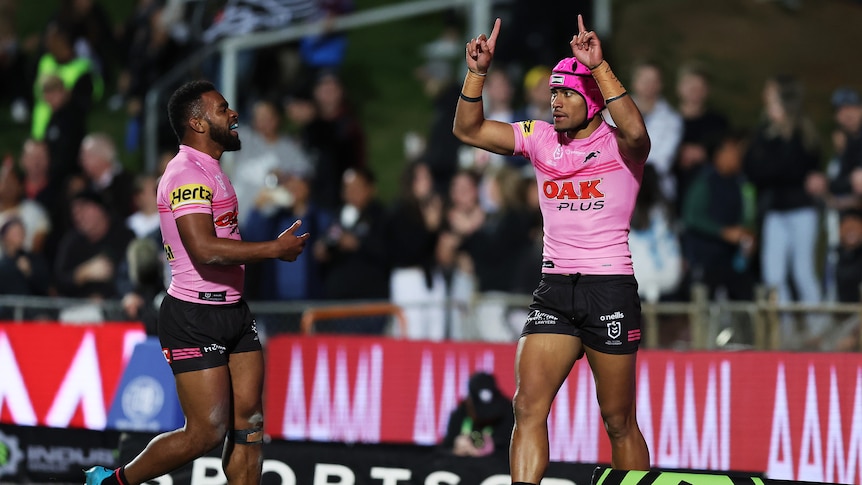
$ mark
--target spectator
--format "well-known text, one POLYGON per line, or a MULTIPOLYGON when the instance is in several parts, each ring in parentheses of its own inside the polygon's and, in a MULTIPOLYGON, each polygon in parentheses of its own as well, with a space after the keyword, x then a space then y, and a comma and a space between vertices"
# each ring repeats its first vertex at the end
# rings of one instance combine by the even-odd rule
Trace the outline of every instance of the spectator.
MULTIPOLYGON (((236 192, 239 208, 243 213, 255 208, 270 216, 278 207, 257 204, 261 192, 278 186, 278 177, 283 177, 290 173, 308 173, 311 169, 311 164, 302 148, 289 137, 281 133, 281 113, 276 104, 262 99, 254 104, 251 130, 241 127, 237 130, 244 141, 244 148, 237 152, 229 174, 236 192)), ((250 220, 246 218, 239 228, 244 232, 249 226, 250 220)))
POLYGON ((43 97, 51 109, 50 119, 45 133, 45 138, 50 156, 51 164, 51 175, 54 187, 64 187, 72 175, 80 173, 81 169, 78 160, 81 143, 86 133, 87 119, 87 113, 79 109, 72 101, 70 92, 59 77, 55 75, 49 75, 44 78, 43 87, 43 97))
POLYGON ((477 321, 482 322, 478 329, 483 340, 494 341, 509 341, 514 337, 505 317, 505 306, 494 296, 510 292, 517 273, 517 266, 510 264, 499 264, 515 255, 519 254, 531 245, 529 237, 530 222, 523 206, 520 173, 512 167, 502 166, 493 170, 489 178, 489 200, 493 207, 486 215, 482 224, 475 232, 465 239, 462 247, 469 256, 472 263, 479 292, 488 298, 476 307, 477 321))
POLYGON ((497 385, 496 379, 492 374, 485 372, 476 372, 469 378, 467 395, 450 414, 446 434, 442 441, 441 446, 457 456, 476 457, 492 455, 506 457, 514 422, 512 403, 502 392, 497 385))
MULTIPOLYGON (((803 87, 800 81, 788 75, 778 75, 767 80, 763 88, 764 120, 754 133, 744 159, 744 172, 755 187, 758 197, 758 212, 761 218, 760 258, 763 284, 777 291, 778 302, 785 303, 793 300, 789 278, 800 302, 820 303, 822 292, 815 265, 815 254, 819 225, 819 216, 814 197, 821 194, 826 185, 824 176, 819 172, 819 144, 814 126, 803 112, 803 87)), ((782 323, 782 331, 785 342, 791 346, 799 341, 793 319, 786 317, 782 323)), ((807 318, 807 337, 816 338, 825 331, 825 320, 818 318, 807 318)))
POLYGON ((16 19, 16 2, 6 2, 0 9, 0 94, 0 99, 5 107, 6 102, 10 102, 10 116, 17 123, 24 123, 29 115, 28 110, 26 76, 28 65, 27 55, 21 45, 15 23, 16 19))
POLYGON ((118 160, 114 142, 106 133, 91 133, 86 136, 81 143, 80 156, 80 163, 86 179, 86 184, 88 188, 101 194, 107 206, 111 211, 112 216, 124 219, 130 216, 133 211, 133 203, 132 198, 134 182, 134 175, 124 169, 118 160))
POLYGON ((153 238, 136 238, 131 241, 127 248, 125 257, 128 267, 131 290, 124 294, 121 301, 125 318, 143 323, 147 335, 157 336, 159 310, 162 300, 167 293, 164 283, 162 258, 165 256, 153 238))
POLYGON ((392 302, 399 305, 404 309, 407 322, 407 337, 414 339, 443 340, 446 336, 445 313, 443 304, 445 300, 445 281, 434 260, 434 253, 442 220, 442 199, 434 192, 432 176, 426 164, 414 161, 404 169, 401 182, 401 193, 394 203, 389 216, 385 238, 389 246, 387 250, 392 268, 390 279, 390 293, 392 302))
POLYGON ((68 27, 76 54, 80 57, 87 58, 91 60, 97 72, 104 78, 111 75, 118 52, 116 51, 117 43, 115 36, 115 28, 107 11, 98 0, 61 0, 59 8, 54 17, 56 21, 64 22, 68 27))
POLYGON ((6 219, 0 226, 0 280, 0 294, 7 295, 34 295, 45 296, 50 293, 50 273, 47 262, 41 255, 35 254, 26 250, 25 245, 25 227, 20 219, 14 217, 6 219))
POLYGON ((679 113, 675 111, 662 95, 663 84, 662 73, 658 65, 651 62, 641 62, 633 69, 632 96, 643 116, 651 142, 651 147, 647 163, 653 165, 657 171, 662 192, 666 200, 675 206, 677 202, 676 186, 672 171, 674 161, 683 131, 683 121, 679 113))
POLYGON ((676 156, 674 166, 677 187, 678 213, 682 211, 681 203, 685 200, 685 193, 691 181, 697 174, 701 166, 708 161, 709 156, 729 126, 726 116, 709 105, 710 87, 710 80, 704 67, 693 62, 682 66, 678 72, 676 89, 679 101, 679 111, 683 119, 682 138, 676 156))
MULTIPOLYGON (((367 169, 351 168, 343 173, 343 204, 334 223, 324 233, 323 240, 317 241, 313 248, 315 258, 324 265, 324 279, 325 297, 336 300, 380 300, 389 298, 389 273, 387 249, 385 238, 385 208, 376 196, 376 182, 373 173, 367 169)), ((354 325, 339 327, 340 331, 350 329, 354 332, 376 334, 382 333, 386 322, 381 319, 364 319, 354 325)))
POLYGON ((102 79, 90 59, 76 55, 74 48, 72 35, 68 27, 58 21, 52 21, 46 28, 44 36, 45 45, 47 50, 38 61, 36 78, 34 84, 34 104, 32 112, 31 137, 41 141, 45 136, 51 115, 51 109, 44 97, 42 89, 45 77, 55 75, 62 79, 67 89, 71 91, 71 103, 85 115, 90 111, 94 101, 101 97, 103 86, 102 79))
POLYGON ((841 140, 840 147, 836 146, 836 150, 838 163, 834 174, 830 177, 829 190, 830 196, 828 204, 838 210, 862 208, 862 96, 856 91, 851 88, 844 87, 834 90, 831 101, 834 111, 834 117, 841 140))
POLYGON ((840 224, 840 241, 836 279, 838 301, 846 303, 860 303, 860 293, 862 289, 862 254, 862 211, 854 210, 848 210, 842 214, 840 224))
POLYGON ((22 249, 29 253, 42 254, 45 247, 45 242, 51 230, 51 222, 48 214, 44 207, 38 202, 25 197, 22 173, 15 166, 11 157, 6 159, 0 169, 0 224, 11 219, 17 219, 24 226, 24 237, 22 249))
POLYGON ((158 181, 155 176, 147 174, 142 174, 135 177, 132 194, 133 204, 135 211, 129 216, 125 220, 127 227, 132 230, 137 238, 143 238, 152 237, 159 232, 159 216, 157 204, 157 189, 158 181))
POLYGON ((631 221, 631 230, 629 234, 629 244, 635 276, 638 282, 638 294, 647 302, 654 303, 675 292, 682 278, 683 270, 683 260, 679 240, 673 228, 675 222, 672 211, 661 190, 655 167, 651 165, 645 165, 642 179, 631 221))
POLYGON ((745 141, 742 135, 730 133, 722 139, 714 153, 712 163, 702 164, 697 175, 693 180, 682 206, 683 212, 685 253, 690 269, 692 281, 705 284, 714 298, 718 289, 724 290, 730 300, 753 301, 755 280, 750 261, 756 242, 756 204, 753 187, 746 181, 742 172, 742 161, 745 151, 745 141))
POLYGON ((54 265, 54 276, 59 294, 68 297, 106 299, 118 297, 117 288, 117 269, 124 260, 127 247, 134 235, 128 228, 112 219, 108 207, 100 194, 87 190, 74 195, 71 202, 71 211, 73 227, 62 236, 54 265))
POLYGON ((331 72, 324 72, 317 78, 313 91, 313 97, 316 108, 316 117, 302 128, 301 133, 302 144, 311 157, 315 175, 312 196, 321 207, 328 210, 335 210, 342 205, 340 194, 343 173, 350 168, 358 169, 366 167, 365 132, 359 120, 352 111, 345 94, 343 85, 338 76, 331 72))
POLYGON ((479 194, 479 177, 475 172, 468 170, 459 170, 451 180, 440 233, 435 251, 436 265, 440 268, 447 283, 447 323, 450 338, 459 339, 465 337, 464 321, 467 317, 466 310, 473 299, 475 290, 472 262, 466 252, 461 249, 464 240, 476 232, 482 225, 486 216, 480 205, 479 194))
MULTIPOLYGON (((255 205, 249 212, 247 228, 243 233, 243 239, 251 241, 262 241, 274 239, 287 227, 291 225, 297 220, 301 220, 303 231, 310 234, 306 244, 313 246, 322 240, 333 221, 331 213, 320 208, 311 199, 312 178, 308 170, 281 175, 278 190, 261 192, 255 205)), ((299 301, 319 299, 325 296, 320 265, 310 251, 303 251, 292 264, 278 260, 270 260, 256 265, 247 265, 247 291, 252 290, 255 296, 264 300, 299 301), (250 280, 258 275, 258 284, 250 280)))
POLYGON ((460 85, 453 79, 451 62, 444 60, 434 60, 428 62, 418 70, 417 74, 423 84, 424 93, 431 99, 432 104, 431 123, 427 135, 424 151, 420 157, 427 165, 431 172, 434 183, 434 190, 438 193, 447 193, 449 185, 458 168, 458 151, 462 144, 452 133, 451 127, 453 114, 460 90, 460 85))
POLYGON ((523 78, 524 104, 513 114, 513 119, 520 120, 542 120, 551 123, 553 120, 552 111, 550 107, 550 95, 549 80, 551 73, 550 67, 543 65, 536 65, 527 71, 523 78))

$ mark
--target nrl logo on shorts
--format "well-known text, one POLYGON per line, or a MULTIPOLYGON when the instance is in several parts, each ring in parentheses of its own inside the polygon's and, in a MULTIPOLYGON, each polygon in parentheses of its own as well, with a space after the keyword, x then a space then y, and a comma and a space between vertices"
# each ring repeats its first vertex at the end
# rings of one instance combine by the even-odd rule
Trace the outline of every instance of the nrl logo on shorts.
POLYGON ((608 336, 613 339, 619 338, 621 334, 621 323, 618 321, 614 321, 607 324, 608 330, 608 336))

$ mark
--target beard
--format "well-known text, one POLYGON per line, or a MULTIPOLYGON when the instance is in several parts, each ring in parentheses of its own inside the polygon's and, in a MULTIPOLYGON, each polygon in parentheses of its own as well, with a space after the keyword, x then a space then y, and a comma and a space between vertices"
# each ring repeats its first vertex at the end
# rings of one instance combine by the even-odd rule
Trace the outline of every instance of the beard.
POLYGON ((215 142, 220 145, 225 152, 236 151, 241 150, 241 142, 238 136, 232 135, 229 129, 215 125, 207 119, 207 122, 209 126, 210 138, 215 142))

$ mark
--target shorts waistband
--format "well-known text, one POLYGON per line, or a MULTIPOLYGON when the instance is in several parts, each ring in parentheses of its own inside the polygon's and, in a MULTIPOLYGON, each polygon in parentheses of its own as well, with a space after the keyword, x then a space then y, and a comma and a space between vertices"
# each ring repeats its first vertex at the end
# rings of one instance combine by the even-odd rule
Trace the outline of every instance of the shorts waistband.
POLYGON ((634 275, 596 275, 576 273, 572 274, 542 273, 541 279, 546 282, 553 283, 563 284, 567 283, 587 285, 596 284, 601 284, 615 282, 635 282, 634 275))

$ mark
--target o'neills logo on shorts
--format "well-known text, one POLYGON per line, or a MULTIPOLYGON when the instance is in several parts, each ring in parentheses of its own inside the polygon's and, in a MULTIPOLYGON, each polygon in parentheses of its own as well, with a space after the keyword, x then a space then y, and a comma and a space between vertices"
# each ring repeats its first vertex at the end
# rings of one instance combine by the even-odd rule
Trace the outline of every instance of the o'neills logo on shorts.
POLYGON ((171 192, 171 197, 170 206, 172 210, 187 204, 198 204, 211 205, 213 194, 212 189, 202 184, 187 184, 179 187, 171 192))

